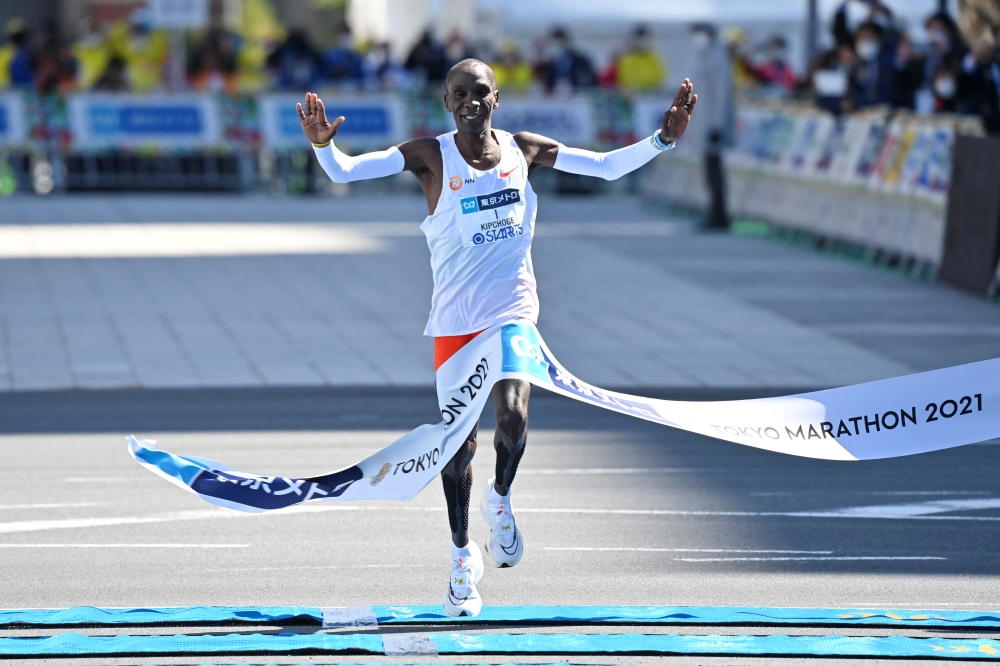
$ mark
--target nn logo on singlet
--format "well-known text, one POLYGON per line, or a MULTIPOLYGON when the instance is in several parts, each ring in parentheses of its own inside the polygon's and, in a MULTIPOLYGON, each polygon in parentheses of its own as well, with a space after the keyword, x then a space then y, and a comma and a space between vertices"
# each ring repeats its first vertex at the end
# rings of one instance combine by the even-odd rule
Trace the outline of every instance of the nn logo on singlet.
POLYGON ((459 201, 463 215, 497 208, 517 203, 521 200, 519 191, 516 189, 505 189, 490 194, 464 198, 459 201))

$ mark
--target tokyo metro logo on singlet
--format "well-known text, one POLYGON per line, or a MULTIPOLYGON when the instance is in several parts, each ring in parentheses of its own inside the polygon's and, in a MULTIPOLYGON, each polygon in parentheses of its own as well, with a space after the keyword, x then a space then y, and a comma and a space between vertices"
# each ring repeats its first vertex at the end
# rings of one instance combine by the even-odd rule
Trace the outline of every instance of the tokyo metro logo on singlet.
POLYGON ((524 206, 520 191, 511 187, 496 192, 461 199, 459 203, 462 214, 459 223, 461 228, 463 243, 466 247, 484 245, 519 237, 524 233, 522 225, 524 206), (509 210, 501 210, 509 207, 509 210))

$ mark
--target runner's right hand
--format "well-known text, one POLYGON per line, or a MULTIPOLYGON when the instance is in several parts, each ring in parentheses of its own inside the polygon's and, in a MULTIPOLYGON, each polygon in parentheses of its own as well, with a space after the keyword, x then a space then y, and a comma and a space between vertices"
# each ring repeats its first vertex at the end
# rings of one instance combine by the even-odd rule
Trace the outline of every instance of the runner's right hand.
POLYGON ((305 135, 313 144, 322 144, 329 143, 336 134, 338 129, 345 119, 343 116, 337 117, 332 124, 328 122, 324 104, 316 94, 306 92, 305 99, 305 110, 300 102, 296 106, 302 128, 305 135))

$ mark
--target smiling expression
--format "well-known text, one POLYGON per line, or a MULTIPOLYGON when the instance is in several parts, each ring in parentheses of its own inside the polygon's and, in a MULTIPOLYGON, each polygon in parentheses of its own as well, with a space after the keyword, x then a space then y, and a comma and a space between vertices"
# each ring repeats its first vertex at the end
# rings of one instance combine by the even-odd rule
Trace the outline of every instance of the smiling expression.
POLYGON ((448 77, 444 99, 446 109, 453 115, 458 131, 463 133, 480 134, 490 129, 492 112, 499 103, 499 92, 496 88, 487 65, 478 65, 452 71, 448 77))

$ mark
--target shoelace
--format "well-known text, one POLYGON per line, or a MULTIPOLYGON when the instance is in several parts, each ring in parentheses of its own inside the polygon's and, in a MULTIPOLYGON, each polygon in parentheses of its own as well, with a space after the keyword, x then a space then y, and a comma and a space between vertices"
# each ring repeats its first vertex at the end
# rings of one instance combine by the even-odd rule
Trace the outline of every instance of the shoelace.
POLYGON ((470 592, 471 580, 471 566, 467 559, 460 557, 457 561, 457 567, 453 560, 451 586, 453 595, 457 598, 462 599, 468 596, 470 592))
POLYGON ((491 505, 492 508, 496 509, 493 522, 493 529, 500 541, 501 545, 508 547, 514 543, 516 528, 512 514, 507 505, 501 504, 498 510, 491 505))

